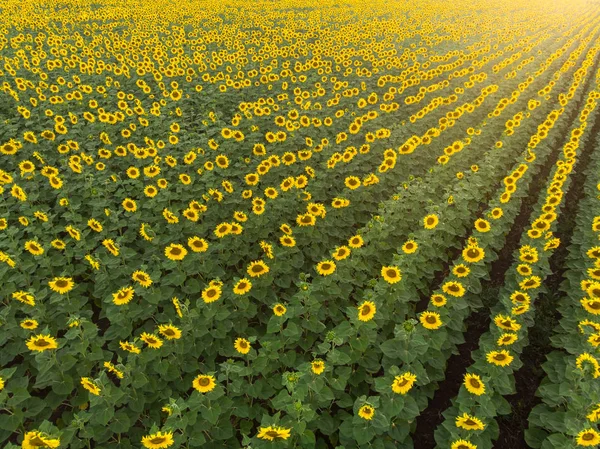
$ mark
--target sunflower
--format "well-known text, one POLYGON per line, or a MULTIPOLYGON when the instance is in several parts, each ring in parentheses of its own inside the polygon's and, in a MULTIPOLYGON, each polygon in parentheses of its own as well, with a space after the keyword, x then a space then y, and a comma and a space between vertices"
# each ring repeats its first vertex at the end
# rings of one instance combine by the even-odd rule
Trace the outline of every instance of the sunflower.
POLYGON ((452 443, 451 448, 449 449, 477 449, 477 446, 473 444, 468 441, 461 439, 452 443))
POLYGON ((467 373, 464 377, 464 384, 467 390, 471 393, 477 395, 481 395, 485 393, 485 385, 481 379, 479 375, 467 373))
POLYGON ((466 277, 470 274, 470 270, 466 265, 462 264, 458 264, 453 267, 452 272, 454 275, 460 278, 466 277))
POLYGON ((330 260, 326 260, 321 262, 320 261, 317 265, 316 270, 317 271, 319 275, 326 276, 330 275, 335 272, 336 268, 336 264, 332 261, 330 260))
POLYGON ((24 246, 26 250, 30 252, 32 255, 37 256, 41 255, 45 252, 44 251, 43 247, 37 242, 33 240, 30 240, 26 242, 24 246))
POLYGON ((346 246, 341 246, 336 248, 332 254, 332 257, 336 260, 342 260, 350 256, 351 252, 350 248, 346 246))
POLYGON ((123 208, 128 212, 134 212, 137 210, 137 206, 136 202, 132 199, 128 198, 125 198, 122 203, 123 208))
POLYGON ((350 176, 345 178, 345 183, 344 181, 345 186, 352 190, 357 189, 361 184, 360 178, 359 178, 355 176, 350 176))
POLYGON ((356 249, 361 247, 364 245, 364 241, 362 237, 360 235, 356 235, 352 237, 351 237, 348 242, 348 247, 356 249))
POLYGON ((402 247, 402 251, 406 254, 412 254, 417 251, 418 247, 418 244, 413 240, 409 240, 404 243, 402 247))
POLYGON ((589 313, 596 315, 600 314, 600 300, 598 299, 593 299, 585 298, 581 300, 580 301, 580 302, 586 311, 589 313))
POLYGON ((249 292, 252 287, 252 284, 248 279, 244 278, 238 281, 235 285, 233 289, 233 293, 237 295, 243 295, 249 292))
POLYGON ((437 215, 433 214, 428 214, 423 220, 424 225, 425 229, 433 229, 438 225, 439 221, 439 219, 437 215))
POLYGON ((113 303, 116 305, 124 305, 130 302, 134 295, 134 291, 133 287, 127 286, 129 287, 124 287, 120 289, 115 293, 113 293, 113 303))
POLYGON ((440 294, 433 294, 430 299, 431 304, 435 306, 436 307, 442 307, 447 303, 447 299, 444 295, 440 294))
POLYGON ((375 413, 375 408, 370 405, 366 404, 361 407, 360 408, 358 412, 359 417, 360 417, 366 420, 372 420, 373 417, 375 413))
POLYGON ((181 337, 182 334, 180 329, 175 326, 174 326, 170 324, 166 325, 159 325, 158 328, 159 333, 169 340, 182 338, 181 337))
POLYGON ((600 442, 600 434, 596 430, 592 428, 588 428, 580 432, 577 436, 577 444, 580 446, 597 446, 600 442))
POLYGON ((173 436, 173 432, 160 432, 144 436, 141 441, 143 446, 148 449, 164 449, 169 447, 174 444, 173 436))
POLYGON ((507 346, 512 344, 516 341, 518 340, 518 335, 514 333, 504 333, 498 338, 497 342, 498 346, 507 346))
POLYGON ((585 368, 584 363, 589 364, 594 369, 592 374, 594 378, 600 377, 600 365, 594 356, 586 352, 579 355, 576 360, 576 367, 583 372, 585 372, 585 368))
POLYGON ((254 277, 259 277, 269 272, 269 268, 262 260, 259 260, 251 262, 247 269, 247 272, 249 276, 254 277))
POLYGON ((149 275, 143 271, 139 270, 136 270, 132 275, 132 280, 139 283, 142 287, 148 288, 153 282, 149 275))
POLYGON ((538 276, 531 276, 526 278, 525 278, 519 283, 519 287, 523 290, 531 289, 535 289, 538 288, 541 284, 541 278, 538 276))
POLYGON ((358 308, 358 319, 365 322, 370 321, 375 316, 376 312, 376 306, 374 302, 368 301, 364 301, 358 308))
POLYGON ((522 276, 531 276, 532 272, 532 269, 530 265, 526 264, 519 264, 516 268, 517 273, 521 275, 522 276))
POLYGON ((499 351, 491 351, 486 354, 486 360, 490 363, 499 366, 505 366, 510 365, 514 358, 509 352, 505 350, 499 351))
POLYGON ((58 348, 57 340, 49 335, 38 334, 30 337, 26 344, 31 351, 35 351, 42 352, 44 351, 58 348))
POLYGON ((419 319, 421 323, 426 329, 435 330, 441 327, 443 323, 442 322, 439 314, 435 312, 427 312, 422 313, 419 319))
POLYGON ((39 325, 39 324, 36 320, 32 319, 25 319, 20 322, 20 327, 27 330, 32 330, 36 329, 39 325))
POLYGON ((457 416, 455 422, 456 427, 465 429, 466 430, 484 430, 485 426, 481 420, 476 417, 469 415, 465 413, 461 416, 457 416))
POLYGON ((287 247, 293 247, 296 245, 296 241, 293 236, 287 235, 283 235, 285 236, 280 237, 280 242, 282 246, 287 247))
POLYGON ((486 220, 480 218, 475 221, 474 226, 475 229, 480 232, 485 233, 490 231, 491 227, 490 223, 486 220))
POLYGON ((17 300, 23 303, 31 306, 35 306, 35 299, 34 297, 31 293, 23 291, 18 291, 13 293, 12 292, 12 297, 17 300))
POLYGON ((522 326, 519 324, 510 317, 499 314, 494 318, 494 322, 496 326, 503 330, 514 331, 518 331, 522 326))
POLYGON ((98 396, 100 395, 101 391, 100 387, 99 387, 93 382, 91 378, 87 377, 82 377, 81 380, 81 385, 88 391, 92 394, 98 396))
POLYGON ((600 404, 596 404, 593 410, 585 417, 592 422, 596 422, 600 420, 600 404))
POLYGON ((214 376, 210 375, 204 375, 200 374, 194 379, 192 384, 195 389, 201 393, 206 393, 211 391, 215 388, 216 384, 216 380, 214 376))
POLYGON ((32 449, 47 448, 54 449, 58 448, 60 444, 60 440, 57 438, 51 438, 44 433, 37 431, 33 431, 29 432, 26 432, 21 446, 22 449, 32 449))
POLYGON ((447 282, 442 286, 442 290, 446 293, 452 296, 456 297, 460 297, 464 296, 465 292, 465 289, 463 285, 459 282, 453 281, 449 281, 451 282, 447 282))
POLYGON ((270 426, 266 427, 259 427, 259 433, 257 434, 257 438, 272 441, 279 439, 285 440, 289 438, 291 429, 287 429, 282 427, 273 427, 270 426))
POLYGON ((417 379, 417 375, 407 372, 406 373, 396 376, 392 384, 392 391, 395 393, 404 395, 412 388, 417 379))
POLYGON ((108 361, 104 361, 103 365, 108 371, 108 372, 113 374, 119 379, 123 379, 124 377, 124 373, 118 369, 116 368, 114 364, 108 361))
POLYGON ((201 253, 207 251, 209 246, 207 241, 205 239, 196 236, 188 238, 188 243, 187 243, 189 247, 193 252, 197 252, 201 253))
POLYGON ((132 343, 120 341, 119 346, 120 344, 121 349, 134 354, 140 354, 141 350, 133 344, 132 343))
POLYGON ((235 350, 241 354, 246 354, 250 351, 251 347, 251 346, 250 342, 246 339, 242 338, 237 338, 234 343, 234 346, 235 350))
POLYGON ((56 277, 48 283, 49 287, 54 291, 60 294, 65 294, 72 290, 75 285, 72 278, 62 277, 56 277))
POLYGON ((158 336, 144 332, 144 333, 141 334, 140 339, 146 343, 149 347, 153 349, 157 349, 161 347, 163 344, 163 342, 158 336))
POLYGON ((111 239, 106 239, 102 241, 102 245, 115 257, 119 256, 119 249, 115 244, 115 242, 111 239))
POLYGON ((182 261, 187 254, 187 251, 183 245, 177 244, 172 243, 165 248, 165 255, 169 260, 176 261, 182 261))
POLYGON ((385 266, 381 268, 381 275, 384 279, 384 280, 390 284, 394 284, 398 282, 402 279, 401 273, 398 267, 394 266, 385 266))
POLYGON ((222 291, 221 287, 220 286, 212 285, 208 285, 202 292, 202 298, 204 302, 208 304, 216 301, 220 298, 222 291))
POLYGON ((274 314, 279 317, 285 315, 285 314, 287 311, 286 307, 282 304, 278 303, 272 308, 274 314))
POLYGON ((483 249, 477 246, 469 246, 462 251, 462 255, 466 262, 473 263, 478 262, 484 258, 485 254, 483 249))
POLYGON ((0 391, 2 391, 3 390, 5 386, 5 382, 3 378, 1 376, 0 378, 0 391))

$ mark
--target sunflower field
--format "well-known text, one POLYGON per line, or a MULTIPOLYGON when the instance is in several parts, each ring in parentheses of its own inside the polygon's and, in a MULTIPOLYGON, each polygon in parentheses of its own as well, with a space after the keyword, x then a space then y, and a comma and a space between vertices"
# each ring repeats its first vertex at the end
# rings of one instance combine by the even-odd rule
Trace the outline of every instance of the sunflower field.
POLYGON ((453 0, 318 0, 223 0, 4 0, 0 2, 0 447, 8 449, 253 448, 485 449, 500 448, 571 449, 600 446, 600 3, 584 0, 453 0))

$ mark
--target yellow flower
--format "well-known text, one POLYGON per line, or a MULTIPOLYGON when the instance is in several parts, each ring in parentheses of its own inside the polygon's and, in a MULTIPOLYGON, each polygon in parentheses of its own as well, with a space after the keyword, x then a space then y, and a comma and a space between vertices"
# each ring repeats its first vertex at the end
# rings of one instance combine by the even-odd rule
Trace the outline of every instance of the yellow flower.
POLYGON ((187 254, 187 250, 182 245, 178 244, 171 244, 165 248, 165 256, 170 260, 175 261, 179 261, 184 259, 187 254))
POLYGON ((390 284, 394 284, 400 281, 402 278, 400 270, 395 266, 385 266, 381 268, 381 274, 385 281, 390 284))
POLYGON ((430 312, 426 311, 421 314, 419 319, 422 325, 427 329, 434 330, 438 329, 442 326, 442 322, 439 314, 435 312, 430 312))
POLYGON ((134 354, 138 354, 142 351, 132 343, 120 341, 120 345, 121 349, 134 354))
POLYGON ((287 429, 282 427, 275 427, 270 426, 266 427, 259 427, 259 433, 257 434, 257 438, 272 441, 279 439, 285 440, 289 438, 291 429, 287 429))
POLYGON ((504 333, 498 338, 497 342, 497 346, 507 346, 512 344, 518 340, 518 335, 514 333, 504 333))
POLYGON ((477 446, 473 444, 468 441, 461 439, 452 443, 451 448, 452 449, 477 449, 477 446))
POLYGON ((433 214, 428 214, 423 220, 424 225, 425 229, 433 229, 438 225, 439 221, 439 219, 437 215, 433 214))
POLYGON ((455 423, 456 427, 465 429, 466 430, 484 430, 485 426, 481 420, 476 417, 469 415, 465 413, 461 416, 457 416, 455 423))
POLYGON ((470 263, 474 263, 478 262, 484 258, 485 254, 484 250, 482 248, 472 245, 474 246, 469 246, 463 250, 462 255, 465 260, 470 263))
POLYGON ((254 277, 259 277, 269 272, 269 268, 262 260, 259 260, 251 262, 247 269, 247 272, 249 276, 254 277))
POLYGON ((206 304, 211 303, 216 301, 220 298, 222 291, 220 287, 218 286, 212 285, 207 286, 202 292, 202 298, 206 304))
POLYGON ((36 320, 32 319, 25 319, 21 321, 20 326, 24 329, 28 330, 32 330, 36 329, 39 325, 39 324, 36 320))
POLYGON ((33 431, 29 432, 26 432, 21 446, 24 449, 34 449, 45 448, 54 449, 58 448, 60 444, 60 440, 57 438, 51 438, 44 433, 37 431, 33 431))
POLYGON ((93 382, 91 378, 87 377, 82 377, 81 379, 81 383, 84 388, 92 394, 98 396, 100 395, 101 391, 101 389, 93 382))
POLYGON ((216 386, 216 380, 214 376, 210 375, 204 375, 200 374, 194 379, 192 384, 195 389, 201 393, 211 392, 216 386))
POLYGON ((122 203, 123 208, 128 212, 134 212, 137 210, 137 206, 136 202, 132 199, 128 198, 125 198, 122 203))
POLYGON ((365 322, 369 321, 375 316, 376 312, 376 306, 374 302, 368 301, 364 301, 358 308, 358 319, 365 322))
POLYGON ((132 275, 132 280, 139 283, 142 287, 148 288, 152 283, 153 282, 149 275, 143 271, 139 270, 136 270, 132 275))
POLYGON ((54 291, 60 294, 65 294, 72 290, 75 285, 72 278, 62 277, 56 277, 48 283, 49 287, 54 291))
POLYGON ((193 252, 196 252, 200 253, 205 252, 208 250, 208 243, 205 239, 194 236, 195 237, 190 237, 188 240, 188 245, 193 252))
POLYGON ((158 327, 159 333, 169 340, 182 338, 181 337, 182 334, 180 329, 175 326, 168 324, 170 325, 159 325, 158 327))
POLYGON ((318 375, 322 374, 325 368, 325 362, 319 359, 317 359, 311 362, 311 369, 314 374, 318 375))
POLYGON ((407 240, 402 247, 402 251, 406 254, 412 254, 417 251, 418 247, 418 244, 413 240, 407 240))
POLYGON ((248 279, 244 278, 238 281, 235 285, 233 289, 234 294, 239 295, 243 295, 249 292, 252 287, 252 284, 248 279))
POLYGON ((286 312, 287 311, 286 307, 282 304, 279 303, 274 306, 273 307, 273 313, 277 316, 283 316, 286 312))
POLYGON ((28 348, 32 351, 36 351, 41 352, 58 348, 57 340, 49 335, 38 334, 30 337, 26 344, 28 348))
POLYGON ((491 228, 491 226, 489 222, 481 218, 476 220, 474 224, 474 228, 478 231, 484 233, 489 232, 491 228))
POLYGON ((33 255, 38 256, 43 254, 44 250, 42 246, 37 242, 33 240, 30 240, 25 243, 25 249, 28 251, 33 255))
POLYGON ((124 378, 124 374, 120 370, 115 367, 115 365, 110 362, 106 361, 103 365, 109 372, 110 373, 114 374, 117 378, 122 379, 124 378))
POLYGON ((364 241, 362 237, 359 235, 355 235, 349 239, 348 244, 349 247, 354 249, 362 247, 364 245, 364 241))
POLYGON ((153 349, 157 349, 161 347, 163 344, 163 342, 158 336, 144 332, 144 333, 141 334, 140 339, 146 343, 149 347, 153 349))
POLYGON ((505 366, 510 365, 514 358, 507 350, 503 350, 499 351, 491 351, 486 354, 486 358, 489 363, 499 366, 505 366))
POLYGON ((124 287, 120 289, 115 293, 113 293, 113 303, 120 306, 126 304, 130 302, 134 295, 134 291, 133 287, 127 286, 129 287, 124 287))
POLYGON ((580 446, 597 446, 600 442, 600 434, 596 430, 592 428, 588 428, 580 432, 577 436, 577 444, 580 446))
POLYGON ((442 286, 442 290, 446 293, 455 297, 460 297, 464 296, 465 292, 465 288, 463 286, 460 282, 452 281, 451 282, 447 282, 442 286))
POLYGON ((148 449, 164 449, 169 447, 174 444, 173 436, 173 432, 158 432, 143 437, 141 441, 143 446, 148 449))
POLYGON ((467 390, 471 393, 477 395, 481 395, 485 393, 485 385, 481 379, 479 375, 467 373, 464 378, 464 384, 467 390))
POLYGON ((30 293, 23 291, 17 291, 12 294, 13 299, 15 299, 23 303, 31 306, 35 306, 35 300, 34 296, 30 293))
POLYGON ((332 261, 330 260, 326 260, 317 264, 316 270, 320 275, 325 276, 331 275, 331 274, 335 272, 336 268, 336 264, 332 261))
POLYGON ((392 392, 399 394, 406 394, 413 386, 417 379, 416 375, 409 372, 404 373, 404 374, 396 376, 392 384, 392 392))
POLYGON ((372 420, 373 417, 375 413, 375 409, 371 405, 365 404, 359 409, 358 413, 359 417, 360 417, 366 420, 372 420))
POLYGON ((234 346, 235 350, 241 354, 246 354, 250 351, 251 347, 250 343, 247 339, 241 338, 237 338, 234 343, 234 346))

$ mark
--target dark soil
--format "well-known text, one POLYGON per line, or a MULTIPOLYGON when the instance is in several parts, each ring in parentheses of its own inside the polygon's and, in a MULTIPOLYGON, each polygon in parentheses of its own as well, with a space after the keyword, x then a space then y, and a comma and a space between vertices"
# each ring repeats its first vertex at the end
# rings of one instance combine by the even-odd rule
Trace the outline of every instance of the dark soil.
MULTIPOLYGON (((417 419, 417 425, 413 440, 415 449, 431 449, 435 447, 434 431, 443 421, 442 413, 451 405, 451 401, 458 393, 463 379, 465 368, 473 363, 470 353, 478 347, 480 337, 490 327, 489 307, 493 305, 499 288, 504 282, 505 273, 511 265, 513 252, 518 248, 521 234, 529 222, 532 211, 563 146, 570 137, 566 134, 548 158, 530 186, 528 194, 523 200, 520 211, 506 238, 506 243, 492 264, 489 281, 482 284, 484 308, 470 316, 466 321, 465 343, 458 346, 458 354, 452 355, 448 362, 445 380, 440 384, 428 406, 417 419)), ((544 373, 541 367, 550 348, 550 337, 558 319, 556 315, 556 302, 559 295, 547 294, 539 297, 535 325, 529 332, 530 343, 523 353, 522 358, 525 366, 515 374, 517 393, 506 398, 511 405, 513 411, 510 415, 499 418, 500 435, 494 446, 501 448, 509 447, 513 449, 528 448, 524 439, 524 431, 527 427, 528 417, 531 410, 539 401, 535 394, 544 373)), ((556 236, 561 237, 561 246, 556 250, 551 259, 552 274, 545 283, 549 292, 557 292, 564 270, 564 261, 572 234, 578 202, 582 195, 585 176, 581 168, 580 172, 573 175, 572 183, 566 196, 556 236)), ((593 138, 582 151, 578 167, 587 167, 593 148, 593 138)), ((600 121, 596 120, 590 133, 592 137, 600 132, 600 121)), ((573 122, 576 118, 583 100, 580 100, 568 122, 573 122)), ((590 74, 583 92, 587 92, 589 81, 593 78, 590 74)), ((595 73, 595 66, 589 73, 595 73)))

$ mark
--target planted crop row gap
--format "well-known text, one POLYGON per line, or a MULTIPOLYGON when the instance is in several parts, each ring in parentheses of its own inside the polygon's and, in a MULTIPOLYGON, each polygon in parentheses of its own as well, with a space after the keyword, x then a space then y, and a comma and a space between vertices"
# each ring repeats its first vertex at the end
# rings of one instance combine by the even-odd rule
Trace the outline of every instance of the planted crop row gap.
MULTIPOLYGON (((550 262, 552 273, 545 282, 547 292, 541 296, 535 311, 535 324, 529 331, 530 343, 525 349, 521 358, 524 362, 522 368, 515 373, 516 387, 516 394, 506 397, 511 405, 512 414, 499 419, 500 434, 497 444, 508 445, 514 448, 527 448, 524 438, 524 432, 531 409, 542 401, 534 395, 545 373, 541 368, 547 354, 551 350, 550 337, 558 321, 560 315, 556 309, 560 296, 557 292, 563 280, 566 269, 565 262, 575 227, 575 219, 583 193, 586 179, 589 174, 589 166, 595 143, 591 138, 586 144, 579 159, 578 165, 583 168, 573 176, 571 185, 564 201, 565 206, 558 224, 557 235, 561 240, 560 246, 556 249, 551 257, 550 262)), ((600 134, 600 119, 597 115, 589 135, 594 136, 600 134)))
MULTIPOLYGON (((458 354, 452 355, 448 362, 446 379, 441 383, 429 405, 417 419, 416 435, 420 436, 415 441, 415 449, 429 449, 435 447, 433 435, 434 431, 443 420, 441 413, 450 406, 450 400, 457 395, 463 379, 464 368, 472 363, 471 351, 477 348, 480 337, 490 325, 489 307, 485 307, 472 315, 466 320, 465 343, 458 346, 458 354)), ((568 140, 568 136, 563 136, 548 157, 536 178, 539 182, 532 182, 528 191, 528 195, 524 198, 518 215, 506 238, 506 243, 498 255, 498 259, 493 262, 490 273, 490 279, 484 282, 482 286, 483 297, 493 297, 499 286, 503 284, 506 271, 511 265, 512 255, 519 245, 519 238, 528 222, 538 196, 545 184, 539 180, 546 180, 557 160, 561 148, 568 140)), ((585 97, 582 96, 571 110, 567 123, 572 123, 576 118, 579 110, 585 97)), ((584 93, 588 91, 592 76, 586 79, 584 93)), ((590 72, 594 74, 598 66, 598 58, 590 72)))

